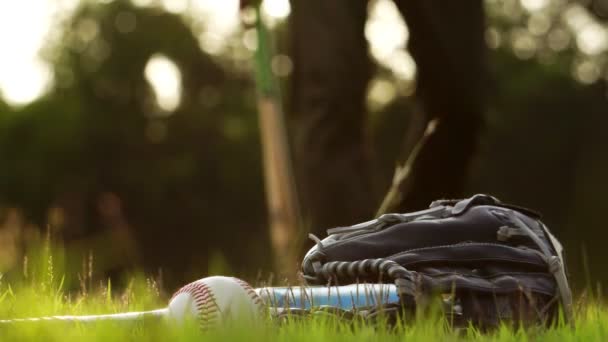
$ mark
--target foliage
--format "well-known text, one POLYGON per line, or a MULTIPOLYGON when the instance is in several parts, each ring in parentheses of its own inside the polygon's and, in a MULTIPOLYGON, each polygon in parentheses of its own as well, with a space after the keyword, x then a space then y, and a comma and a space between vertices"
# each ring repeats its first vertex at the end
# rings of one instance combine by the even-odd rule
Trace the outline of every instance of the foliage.
MULTIPOLYGON (((269 259, 257 124, 253 84, 249 79, 219 63, 201 50, 196 37, 182 18, 155 8, 139 8, 126 1, 115 1, 108 4, 85 2, 65 24, 58 45, 48 48, 47 53, 53 64, 55 87, 43 98, 23 108, 0 108, 0 208, 21 208, 27 222, 33 222, 41 232, 48 223, 71 244, 84 245, 101 257, 110 243, 98 248, 87 242, 94 235, 119 229, 137 242, 136 252, 139 256, 136 266, 154 274, 161 268, 177 282, 205 271, 210 255, 222 253, 228 257, 230 263, 255 274, 269 259), (183 75, 182 102, 173 113, 164 112, 155 106, 152 92, 144 77, 145 64, 154 54, 162 54, 177 62, 183 75), (129 32, 116 28, 117 16, 132 15, 138 28, 129 32), (107 195, 116 199, 117 217, 109 219, 101 208, 107 195), (53 208, 61 210, 62 221, 53 223, 49 216, 53 208), (231 232, 238 232, 240 239, 234 239, 231 232), (255 239, 256 245, 246 242, 255 239)), ((0 209, 0 225, 5 218, 0 209)))

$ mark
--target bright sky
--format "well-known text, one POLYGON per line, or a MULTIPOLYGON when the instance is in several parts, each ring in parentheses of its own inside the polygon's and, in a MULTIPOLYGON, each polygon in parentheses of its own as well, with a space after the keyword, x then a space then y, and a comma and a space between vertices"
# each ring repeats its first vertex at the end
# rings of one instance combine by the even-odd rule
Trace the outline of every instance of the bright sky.
MULTIPOLYGON (((17 106, 26 104, 41 96, 52 83, 51 71, 47 63, 39 56, 40 50, 57 21, 68 16, 81 0, 0 0, 0 45, 2 49, 0 56, 0 96, 11 105, 17 106)), ((193 17, 204 17, 205 30, 200 34, 201 47, 210 52, 220 52, 225 46, 227 36, 239 31, 239 0, 160 0, 161 7, 170 12, 182 14, 193 17)), ((178 105, 181 88, 179 70, 173 62, 161 56, 154 56, 146 69, 146 78, 153 88, 160 108, 169 111, 178 105)), ((289 15, 290 9, 288 0, 264 0, 263 9, 266 19, 275 21, 284 19, 289 15)), ((131 0, 136 6, 154 6, 158 0, 131 0)), ((96 0, 102 2, 110 2, 113 0, 96 0)))
MULTIPOLYGON (((0 45, 2 49, 0 56, 0 96, 10 104, 18 106, 29 103, 39 97, 53 82, 50 68, 39 55, 40 50, 57 21, 67 17, 81 0, 0 0, 0 45)), ((364 32, 370 44, 371 53, 378 62, 393 71, 398 79, 409 81, 415 77, 416 66, 405 47, 410 34, 392 0, 375 0, 364 32)), ((239 32, 239 0, 131 0, 136 6, 155 6, 159 4, 169 12, 178 13, 193 19, 202 18, 203 30, 198 33, 201 48, 211 54, 221 53, 227 46, 228 37, 239 32)), ((608 30, 596 22, 583 7, 574 3, 563 14, 563 19, 574 33, 577 45, 583 53, 592 56, 608 52, 608 30)), ((146 69, 146 78, 153 88, 160 108, 169 111, 178 105, 181 90, 179 68, 172 61, 161 56, 155 56, 146 69)), ((271 26, 289 15, 291 9, 288 0, 264 0, 262 7, 264 18, 271 26)), ((532 14, 542 11, 553 0, 520 0, 523 8, 532 14)), ((255 41, 246 37, 242 40, 247 44, 255 41)), ((91 1, 109 2, 113 0, 91 0, 91 1)))
POLYGON ((0 91, 5 99, 14 104, 20 104, 29 102, 38 97, 50 81, 50 72, 48 68, 37 56, 39 49, 43 42, 43 38, 51 23, 51 15, 54 11, 48 0, 28 0, 24 1, 0 1, 0 45, 2 49, 0 56, 0 91))
MULTIPOLYGON (((59 20, 68 17, 80 0, 0 0, 0 44, 3 48, 0 57, 0 96, 11 105, 24 105, 41 96, 52 84, 52 74, 49 66, 40 56, 40 50, 49 34, 59 20)), ((381 63, 395 71, 397 76, 406 79, 412 79, 415 72, 415 65, 404 49, 408 35, 408 31, 391 0, 378 0, 371 13, 366 29, 366 35, 369 40, 372 53, 381 63)), ((200 33, 199 39, 202 49, 209 53, 219 53, 227 47, 228 37, 239 31, 239 0, 160 0, 160 5, 167 11, 195 18, 204 18, 204 28, 200 33)), ((171 112, 179 105, 181 92, 181 76, 178 66, 169 59, 160 55, 154 55, 145 69, 145 77, 152 86, 159 108, 166 112, 171 112)), ((291 11, 289 0, 264 0, 262 7, 264 18, 270 26, 287 18, 291 11)), ((156 6, 159 2, 154 0, 131 0, 136 6, 156 6)), ((113 0, 97 0, 108 3, 113 0)))

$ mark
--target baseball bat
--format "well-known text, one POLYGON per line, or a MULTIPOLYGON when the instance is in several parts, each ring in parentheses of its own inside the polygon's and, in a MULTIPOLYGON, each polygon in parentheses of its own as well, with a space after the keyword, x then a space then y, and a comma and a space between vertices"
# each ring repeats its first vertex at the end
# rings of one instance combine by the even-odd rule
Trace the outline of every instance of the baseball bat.
POLYGON ((293 172, 278 82, 271 69, 271 38, 269 30, 264 24, 261 17, 260 2, 255 4, 256 18, 256 28, 258 44, 255 54, 255 63, 257 98, 257 104, 263 160, 264 179, 271 240, 275 256, 277 271, 284 276, 292 275, 298 261, 298 225, 300 221, 300 213, 293 172))
POLYGON ((257 288, 256 292, 269 307, 278 308, 289 308, 310 309, 328 306, 346 310, 360 309, 372 307, 376 307, 387 304, 399 303, 399 298, 395 284, 353 284, 343 286, 312 286, 290 287, 269 287, 257 288))
MULTIPOLYGON (((264 287, 253 289, 267 308, 284 309, 311 309, 329 306, 344 310, 354 310, 380 306, 385 304, 398 303, 399 299, 395 284, 353 284, 344 286, 309 286, 287 287, 264 287)), ((12 324, 26 322, 47 322, 52 321, 65 322, 94 323, 104 321, 122 322, 145 321, 158 321, 171 317, 171 301, 168 307, 155 310, 97 315, 65 315, 29 318, 7 319, 0 320, 0 324, 12 324)), ((185 287, 198 284, 193 282, 185 287)))

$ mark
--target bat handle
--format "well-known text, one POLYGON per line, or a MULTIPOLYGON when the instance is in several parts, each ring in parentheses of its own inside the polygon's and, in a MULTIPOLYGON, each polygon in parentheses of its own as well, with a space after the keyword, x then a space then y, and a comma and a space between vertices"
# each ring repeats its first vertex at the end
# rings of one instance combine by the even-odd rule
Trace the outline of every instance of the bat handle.
POLYGON ((30 322, 72 322, 85 323, 105 321, 123 321, 127 322, 152 320, 153 321, 160 320, 168 316, 168 308, 164 308, 150 311, 132 312, 97 315, 68 315, 18 319, 0 320, 0 324, 10 324, 30 322))

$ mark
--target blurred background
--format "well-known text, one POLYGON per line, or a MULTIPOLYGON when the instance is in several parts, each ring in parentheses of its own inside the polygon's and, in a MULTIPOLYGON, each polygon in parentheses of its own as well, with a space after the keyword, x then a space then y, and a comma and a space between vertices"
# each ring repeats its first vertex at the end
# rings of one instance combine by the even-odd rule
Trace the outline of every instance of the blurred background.
MULTIPOLYGON (((0 2, 0 272, 13 279, 27 275, 28 260, 46 241, 66 248, 63 262, 68 286, 92 268, 99 279, 109 276, 119 279, 135 269, 158 275, 171 287, 219 270, 250 278, 268 275, 274 263, 266 207, 254 74, 257 37, 255 11, 240 8, 239 0, 27 0, 0 2)), ((350 12, 336 6, 313 6, 317 1, 263 0, 260 18, 270 30, 273 44, 270 66, 281 87, 305 229, 318 233, 331 226, 352 224, 371 218, 390 185, 397 162, 404 161, 428 118, 442 117, 449 133, 443 144, 431 145, 422 158, 416 184, 398 210, 416 210, 428 205, 428 198, 484 193, 543 212, 545 222, 565 244, 574 284, 579 288, 607 281, 606 256, 608 195, 608 88, 608 0, 501 0, 465 1, 451 6, 431 1, 417 7, 411 1, 389 0, 353 1, 350 12)))

